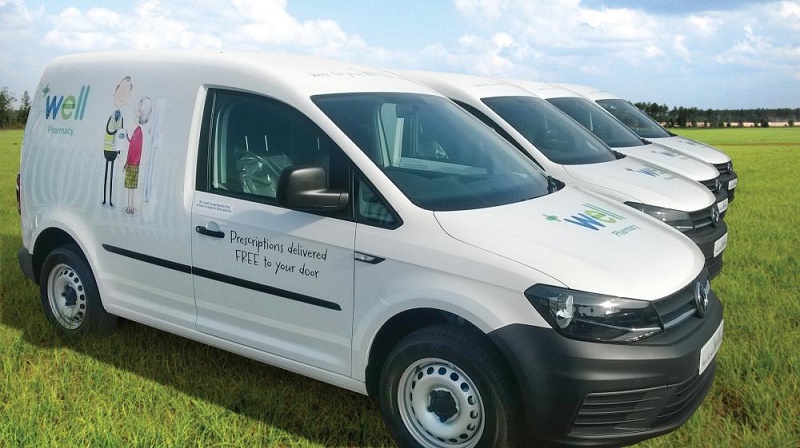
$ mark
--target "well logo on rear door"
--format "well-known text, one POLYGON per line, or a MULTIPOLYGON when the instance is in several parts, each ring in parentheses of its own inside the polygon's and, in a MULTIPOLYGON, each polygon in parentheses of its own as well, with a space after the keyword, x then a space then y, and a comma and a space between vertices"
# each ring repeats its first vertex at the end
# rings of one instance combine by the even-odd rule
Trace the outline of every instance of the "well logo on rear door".
POLYGON ((64 120, 82 120, 84 116, 87 103, 90 91, 90 85, 82 85, 77 95, 52 93, 48 83, 42 91, 45 97, 45 118, 55 120, 59 119, 64 120))
POLYGON ((586 209, 582 212, 576 213, 568 217, 561 217, 551 214, 543 214, 546 220, 552 222, 564 222, 579 226, 590 230, 599 231, 602 229, 611 231, 611 233, 617 236, 623 236, 641 228, 636 225, 630 225, 623 227, 626 217, 589 203, 585 203, 581 205, 586 209))
MULTIPOLYGON (((53 92, 48 84, 41 89, 45 102, 45 119, 57 121, 82 120, 84 116, 87 103, 90 91, 90 85, 82 85, 76 94, 53 92)), ((72 136, 75 128, 64 126, 47 125, 47 130, 48 134, 72 136)))

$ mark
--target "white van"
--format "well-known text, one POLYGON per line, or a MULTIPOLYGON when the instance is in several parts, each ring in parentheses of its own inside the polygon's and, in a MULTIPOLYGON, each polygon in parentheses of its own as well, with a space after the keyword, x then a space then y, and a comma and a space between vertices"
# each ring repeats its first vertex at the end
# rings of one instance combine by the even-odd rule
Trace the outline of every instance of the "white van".
POLYGON ((730 157, 721 150, 687 138, 673 134, 631 103, 615 95, 597 88, 579 85, 558 83, 557 85, 581 95, 597 103, 642 138, 714 165, 720 175, 720 181, 727 192, 729 203, 734 200, 735 189, 738 183, 738 177, 734 170, 730 157))
POLYGON ((722 187, 719 173, 713 165, 665 146, 650 142, 640 137, 595 102, 562 87, 547 83, 522 80, 508 80, 507 82, 517 85, 548 101, 592 132, 614 150, 643 161, 657 165, 698 182, 710 189, 715 196, 719 212, 724 215, 728 207, 728 199, 727 190, 722 187))
POLYGON ((599 139, 557 108, 527 90, 500 80, 464 74, 417 71, 400 71, 399 73, 426 84, 451 99, 501 134, 525 153, 551 176, 576 187, 602 195, 630 206, 648 214, 683 232, 701 248, 712 278, 722 270, 722 254, 727 244, 727 227, 721 219, 715 196, 702 185, 659 166, 615 152, 599 139))
POLYGON ((40 285, 42 306, 49 320, 67 336, 114 330, 118 316, 202 342, 378 399, 387 426, 399 445, 433 447, 528 446, 536 440, 597 445, 632 443, 671 431, 690 417, 712 385, 721 338, 723 306, 711 290, 701 251, 683 234, 633 209, 582 192, 551 179, 503 139, 448 100, 420 84, 378 69, 318 59, 250 53, 118 52, 59 57, 46 68, 34 98, 23 143, 19 184, 23 247, 18 254, 22 270, 40 285))

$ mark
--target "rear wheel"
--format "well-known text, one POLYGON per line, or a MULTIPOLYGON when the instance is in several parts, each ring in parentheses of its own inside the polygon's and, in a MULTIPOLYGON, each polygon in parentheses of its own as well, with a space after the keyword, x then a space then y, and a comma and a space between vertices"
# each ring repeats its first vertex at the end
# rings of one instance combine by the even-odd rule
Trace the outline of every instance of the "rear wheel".
POLYGON ((402 339, 389 355, 382 371, 380 404, 383 416, 390 431, 401 447, 460 448, 517 446, 516 435, 521 414, 518 397, 505 364, 494 348, 485 339, 462 328, 448 325, 439 325, 419 330, 402 339))
POLYGON ((116 328, 117 318, 104 310, 94 277, 88 264, 77 246, 70 245, 56 248, 48 254, 43 262, 40 280, 41 303, 48 320, 56 326, 60 332, 68 336, 75 336, 89 332, 110 333, 116 328))

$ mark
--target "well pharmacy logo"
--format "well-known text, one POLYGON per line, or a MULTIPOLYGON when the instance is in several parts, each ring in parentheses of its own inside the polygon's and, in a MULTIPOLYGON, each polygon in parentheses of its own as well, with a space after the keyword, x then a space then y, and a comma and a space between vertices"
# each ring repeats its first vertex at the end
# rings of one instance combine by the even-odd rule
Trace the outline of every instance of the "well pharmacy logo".
POLYGON ((78 120, 82 120, 84 116, 90 90, 90 85, 81 86, 80 91, 77 96, 73 95, 50 95, 49 83, 42 91, 45 96, 45 107, 46 119, 78 120))
POLYGON ((640 173, 649 176, 663 179, 668 180, 674 179, 676 176, 669 172, 654 166, 650 165, 644 165, 644 167, 635 169, 629 168, 625 168, 627 171, 640 173))
POLYGON ((663 146, 659 148, 651 151, 651 153, 658 154, 673 158, 678 158, 682 160, 689 158, 686 155, 666 146, 663 146))
MULTIPOLYGON (((563 218, 556 215, 548 214, 543 215, 547 221, 554 222, 565 222, 580 226, 592 230, 599 231, 600 229, 626 220, 626 217, 589 203, 582 204, 582 206, 587 208, 582 212, 574 214, 567 218, 563 218)), ((623 236, 640 228, 635 225, 631 225, 614 231, 610 232, 617 236, 623 236)))

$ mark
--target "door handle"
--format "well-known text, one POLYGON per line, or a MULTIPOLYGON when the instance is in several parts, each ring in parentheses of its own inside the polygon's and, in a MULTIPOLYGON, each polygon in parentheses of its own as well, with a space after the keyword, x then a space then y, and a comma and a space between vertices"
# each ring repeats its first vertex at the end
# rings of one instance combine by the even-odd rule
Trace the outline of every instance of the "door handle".
POLYGON ((197 225, 195 229, 198 233, 209 236, 217 238, 224 238, 225 235, 223 231, 217 230, 212 230, 207 228, 207 227, 197 225))

